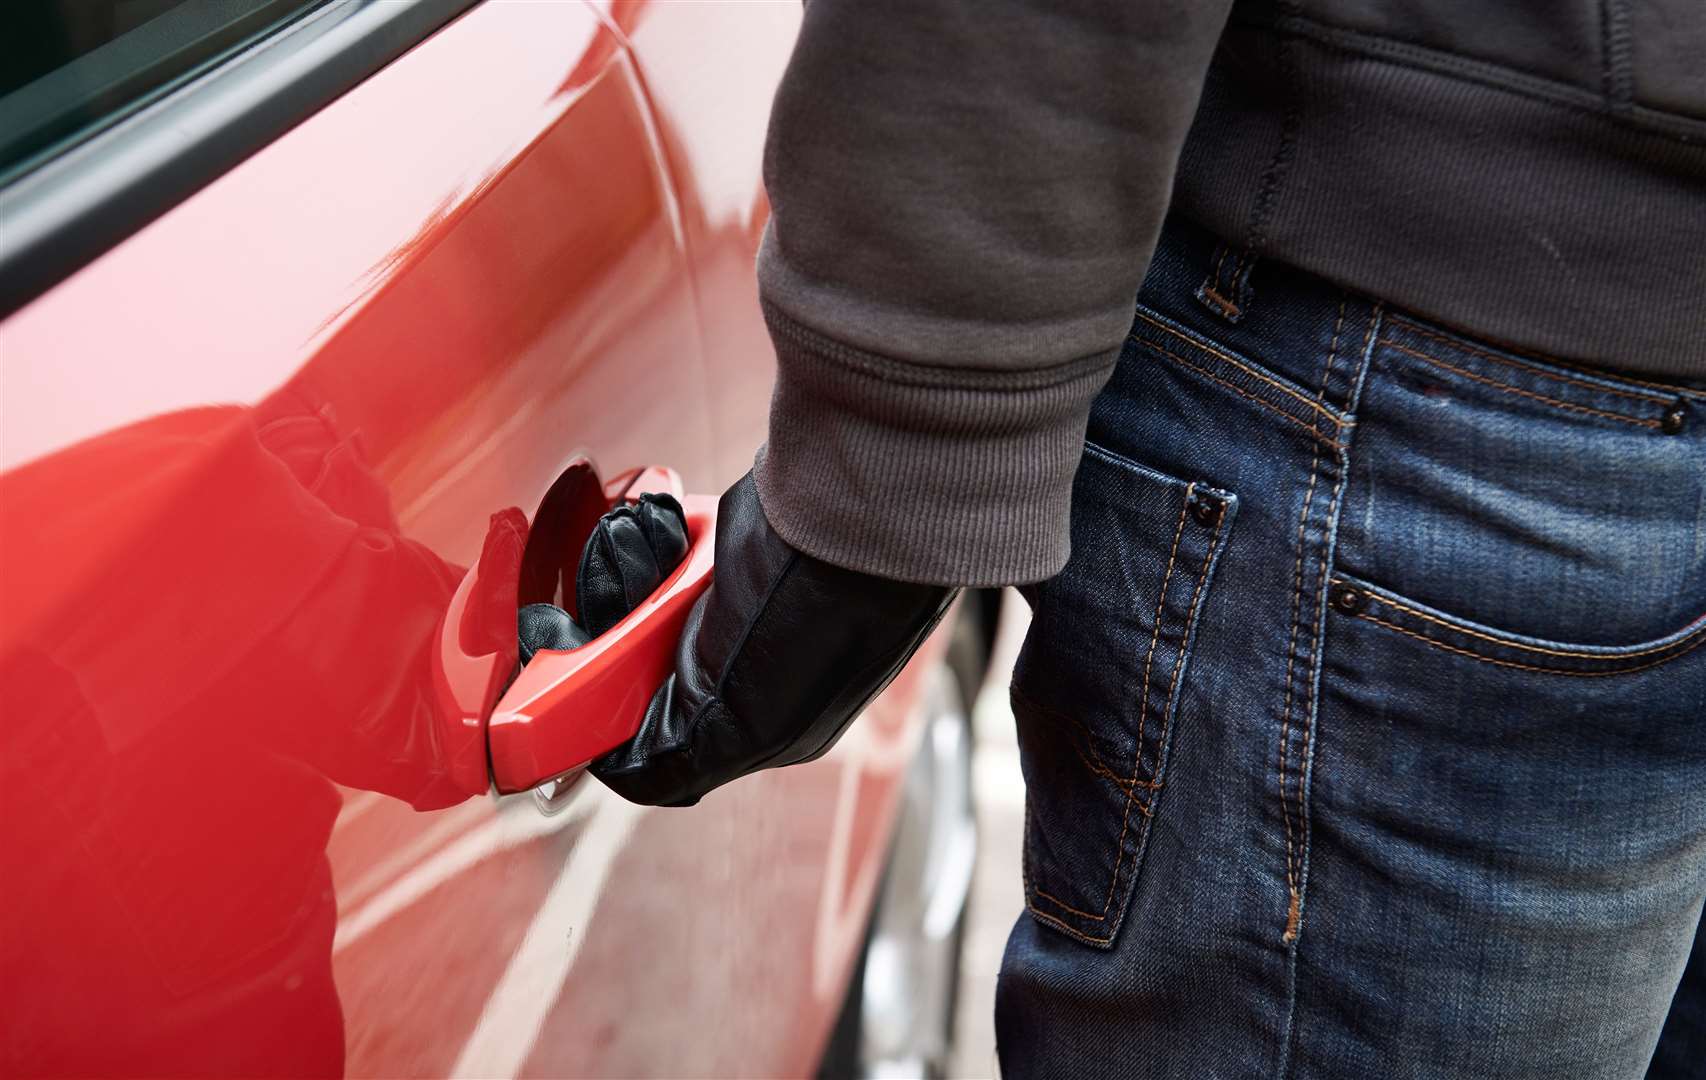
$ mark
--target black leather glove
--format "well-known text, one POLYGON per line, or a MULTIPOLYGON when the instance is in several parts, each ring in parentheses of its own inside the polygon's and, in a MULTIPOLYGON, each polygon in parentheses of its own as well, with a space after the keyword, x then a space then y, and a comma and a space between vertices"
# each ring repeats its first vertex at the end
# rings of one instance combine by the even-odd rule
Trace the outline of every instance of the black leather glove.
POLYGON ((683 559, 689 546, 683 508, 671 494, 642 494, 636 504, 619 506, 604 515, 583 548, 576 579, 576 608, 581 623, 594 638, 613 626, 656 589, 683 559))
POLYGON ((521 608, 518 613, 519 661, 522 666, 527 665, 539 650, 566 651, 576 649, 590 641, 591 637, 564 609, 548 603, 534 603, 521 608))
POLYGON ((616 624, 660 585, 686 555, 688 540, 684 510, 672 495, 645 493, 633 505, 623 504, 602 515, 583 547, 576 578, 576 605, 579 621, 554 604, 534 603, 518 610, 519 660, 524 667, 538 650, 573 650, 616 624))
POLYGON ((654 805, 690 806, 708 791, 758 769, 810 761, 830 749, 852 719, 892 680, 944 615, 956 589, 897 582, 829 565, 790 547, 768 526, 750 473, 724 494, 719 504, 713 584, 691 611, 677 649, 675 672, 653 696, 639 732, 627 744, 594 761, 590 771, 614 791, 633 802, 654 805))

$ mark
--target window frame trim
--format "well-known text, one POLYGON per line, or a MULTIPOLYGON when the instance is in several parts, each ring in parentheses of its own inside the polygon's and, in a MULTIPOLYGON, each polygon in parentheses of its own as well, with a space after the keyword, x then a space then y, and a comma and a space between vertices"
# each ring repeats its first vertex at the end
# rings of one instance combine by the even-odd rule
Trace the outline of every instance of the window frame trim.
POLYGON ((453 20, 481 0, 331 0, 257 40, 234 55, 13 180, 0 191, 0 320, 16 311, 126 239, 453 20))

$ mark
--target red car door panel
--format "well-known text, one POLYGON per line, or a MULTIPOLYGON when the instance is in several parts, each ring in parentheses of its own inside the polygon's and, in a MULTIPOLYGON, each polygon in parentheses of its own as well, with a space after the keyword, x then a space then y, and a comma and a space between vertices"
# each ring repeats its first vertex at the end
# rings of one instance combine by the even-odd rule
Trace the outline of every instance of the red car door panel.
MULTIPOLYGON (((0 1071, 7 1074, 796 1075, 812 1071, 861 939, 911 744, 922 655, 830 756, 730 786, 691 812, 640 810, 585 782, 548 802, 483 794, 483 747, 445 735, 445 635, 471 571, 482 571, 496 611, 513 595, 525 521, 570 462, 676 468, 688 492, 717 493, 745 469, 761 436, 773 362, 753 294, 751 263, 765 215, 757 162, 768 101, 799 15, 792 5, 482 3, 0 324, 0 706, 0 874, 9 920, 0 941, 0 1071)), ((494 683, 456 700, 485 702, 504 679, 500 620, 479 622, 463 657, 493 656, 494 683)))

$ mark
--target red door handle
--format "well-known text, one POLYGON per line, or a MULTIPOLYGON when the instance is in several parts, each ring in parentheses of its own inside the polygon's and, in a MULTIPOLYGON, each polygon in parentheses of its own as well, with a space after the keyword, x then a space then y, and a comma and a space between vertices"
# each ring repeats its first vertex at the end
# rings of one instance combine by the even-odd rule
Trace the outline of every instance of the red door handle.
MULTIPOLYGON (((630 739, 637 731, 651 696, 673 669, 675 648, 691 607, 712 581, 717 503, 715 496, 682 496, 690 544, 683 562, 653 593, 620 622, 578 650, 538 652, 497 703, 486 728, 492 777, 499 793, 521 792, 579 767, 630 739)), ((626 490, 636 497, 642 487, 650 473, 642 473, 626 490)))
POLYGON ((485 720, 517 662, 516 601, 530 522, 520 509, 511 507, 492 515, 479 559, 462 580, 438 626, 433 679, 436 730, 434 742, 442 762, 441 772, 453 789, 444 805, 488 792, 485 720))

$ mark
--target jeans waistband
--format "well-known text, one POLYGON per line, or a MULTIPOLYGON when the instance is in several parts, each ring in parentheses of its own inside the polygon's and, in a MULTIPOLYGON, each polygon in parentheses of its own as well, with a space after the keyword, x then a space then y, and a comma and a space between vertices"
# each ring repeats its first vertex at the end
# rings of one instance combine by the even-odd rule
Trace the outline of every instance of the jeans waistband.
POLYGON ((1276 261, 1251 262, 1246 255, 1189 220, 1174 214, 1166 221, 1138 300, 1134 332, 1162 351, 1175 344, 1186 352, 1210 342, 1259 363, 1336 413, 1352 413, 1370 357, 1378 349, 1400 363, 1425 365, 1457 378, 1492 385, 1581 416, 1599 415, 1666 432, 1677 424, 1706 425, 1706 383, 1630 376, 1607 370, 1585 368, 1476 341, 1440 325, 1340 287, 1313 274, 1276 261))

